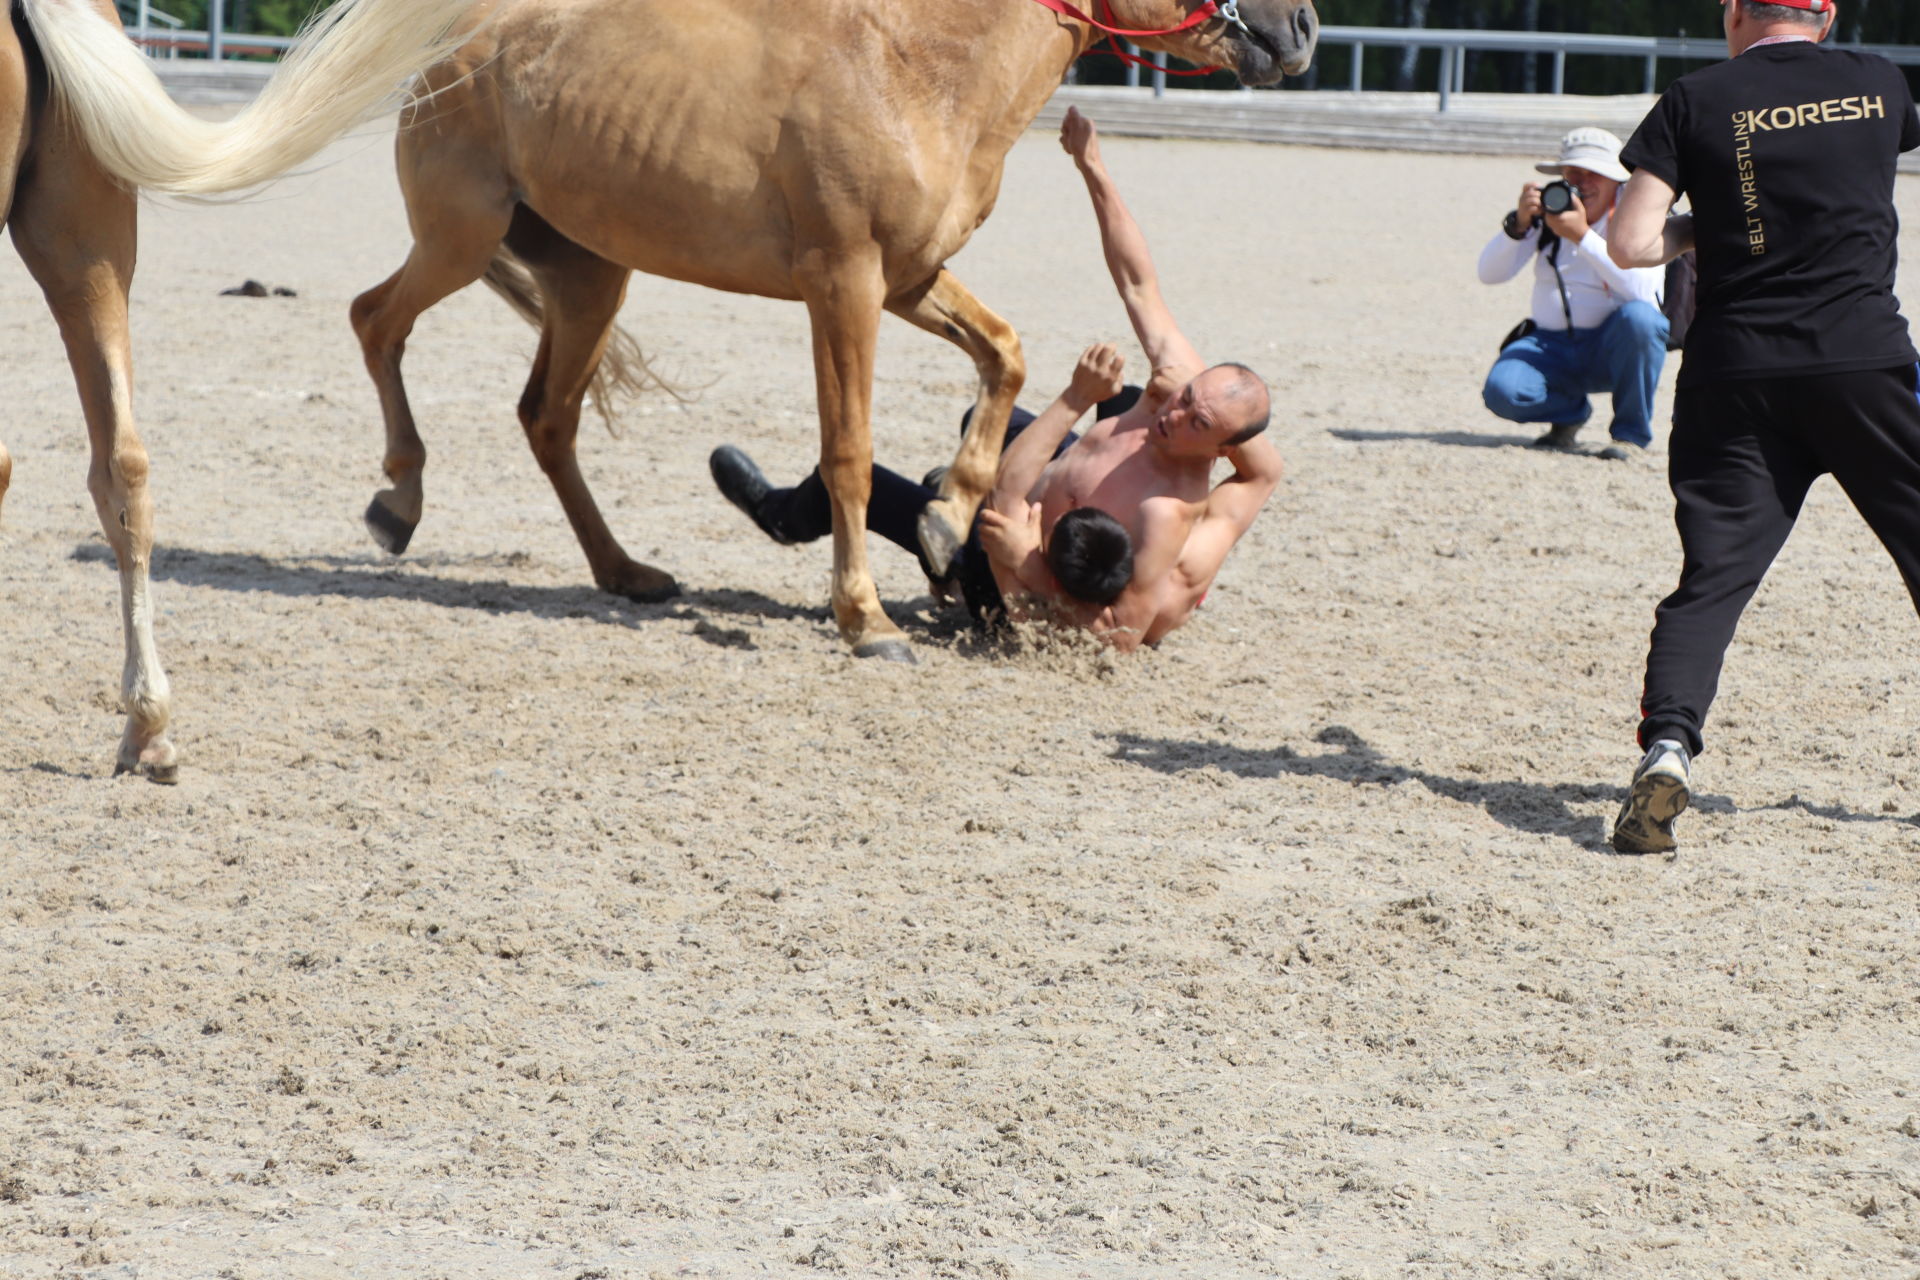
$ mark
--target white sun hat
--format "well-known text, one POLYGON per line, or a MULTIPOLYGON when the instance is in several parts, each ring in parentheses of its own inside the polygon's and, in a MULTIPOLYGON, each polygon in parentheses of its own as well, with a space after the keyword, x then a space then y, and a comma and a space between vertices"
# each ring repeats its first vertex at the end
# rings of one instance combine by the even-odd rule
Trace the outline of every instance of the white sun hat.
POLYGON ((1623 144, 1612 132, 1596 127, 1582 127, 1569 132, 1561 141, 1559 157, 1556 161, 1537 163, 1535 167, 1542 174, 1561 175, 1567 166, 1575 166, 1616 181, 1625 182, 1631 175, 1621 162, 1620 155, 1623 144))

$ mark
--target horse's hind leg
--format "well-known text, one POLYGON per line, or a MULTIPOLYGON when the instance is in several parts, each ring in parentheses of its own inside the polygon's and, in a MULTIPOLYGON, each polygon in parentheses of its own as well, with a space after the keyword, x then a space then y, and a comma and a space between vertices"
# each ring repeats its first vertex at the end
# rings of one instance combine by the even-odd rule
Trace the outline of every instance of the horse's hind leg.
POLYGON ((411 166, 404 135, 400 165, 415 242, 399 272, 353 300, 350 316, 381 405, 387 435, 383 469, 392 486, 377 493, 364 514, 369 533, 380 546, 395 556, 404 552, 424 513, 422 474, 427 454, 415 424, 401 372, 406 340, 419 315, 446 297, 481 277, 505 235, 511 211, 503 180, 462 173, 442 173, 440 165, 411 166))
POLYGON ((610 531, 580 471, 575 445, 579 420, 585 396, 614 329, 615 316, 625 296, 629 271, 562 237, 524 206, 515 216, 507 244, 531 271, 542 295, 541 337, 535 362, 519 406, 519 416, 535 458, 551 482, 601 589, 639 601, 658 601, 679 594, 680 588, 669 574, 631 559, 610 531))
POLYGON ((135 262, 136 229, 134 195, 107 178, 87 152, 59 125, 50 124, 36 144, 29 175, 17 192, 10 220, 17 248, 55 315, 74 371, 91 444, 89 487, 119 571, 125 654, 121 694, 128 719, 117 755, 116 772, 140 772, 159 782, 177 782, 178 753, 167 736, 171 709, 170 688, 154 644, 149 572, 153 543, 153 507, 148 485, 148 457, 134 426, 131 409, 132 374, 126 300, 135 262))
POLYGON ((888 309, 922 328, 948 339, 972 355, 981 379, 976 404, 963 442, 941 485, 940 497, 923 511, 917 526, 922 548, 935 572, 943 575, 966 538, 980 504, 993 485, 1007 422, 1025 377, 1025 365, 1018 337, 1010 325, 982 304, 944 267, 923 288, 889 301, 888 309))

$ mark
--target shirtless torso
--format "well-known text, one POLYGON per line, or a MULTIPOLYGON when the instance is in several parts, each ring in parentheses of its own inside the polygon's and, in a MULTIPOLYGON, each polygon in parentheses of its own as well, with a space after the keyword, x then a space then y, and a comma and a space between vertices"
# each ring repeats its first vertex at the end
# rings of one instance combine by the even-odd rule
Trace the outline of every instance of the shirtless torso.
MULTIPOLYGON (((1148 395, 1126 412, 1098 422, 1072 446, 1044 466, 1023 495, 1035 543, 1044 545, 1062 516, 1074 508, 1093 507, 1110 514, 1126 528, 1134 547, 1134 575, 1122 595, 1106 608, 1078 610, 1076 620, 1125 648, 1155 643, 1189 617, 1211 585, 1225 559, 1278 481, 1281 464, 1270 443, 1258 437, 1241 445, 1223 447, 1216 442, 1241 422, 1220 386, 1248 381, 1232 366, 1190 377, 1170 401, 1148 395), (1215 487, 1210 483, 1213 466, 1224 455, 1234 464, 1234 474, 1215 487), (1200 412, 1194 412, 1194 392, 1198 392, 1200 412)), ((1003 593, 1052 594, 1038 557, 1030 554, 1019 567, 995 565, 1003 593)), ((1023 478, 1012 466, 1003 469, 1003 479, 1018 483, 1023 478)), ((1020 505, 996 501, 995 512, 1020 505)), ((1047 424, 1037 419, 1029 434, 1047 424)), ((1048 432, 1034 439, 1044 445, 1048 432)))
MULTIPOLYGON (((1136 577, 1129 590, 1138 596, 1150 590, 1151 616, 1140 638, 1153 644, 1188 617, 1220 568, 1177 553, 1169 573, 1158 570, 1167 557, 1158 553, 1163 545, 1183 551, 1208 508, 1211 460, 1170 464, 1151 447, 1157 415, 1142 402, 1124 413, 1096 424, 1044 471, 1028 498, 1038 506, 1043 543, 1065 512, 1084 506, 1106 511, 1126 527, 1135 547, 1136 577), (1141 568, 1160 577, 1157 582, 1147 582, 1141 568)), ((1089 620, 1098 629, 1101 619, 1089 620)))
POLYGON ((1138 545, 1145 534, 1145 508, 1149 502, 1165 500, 1189 509, 1189 524, 1204 507, 1209 489, 1207 469, 1185 466, 1172 470, 1159 464, 1148 447, 1155 415, 1138 403, 1128 411, 1097 423, 1045 470, 1029 498, 1042 506, 1042 529, 1049 531, 1068 510, 1086 505, 1105 510, 1123 523, 1138 545))
POLYGON ((1084 353, 1068 388, 1006 449, 994 490, 980 516, 982 539, 1003 595, 1044 597, 1121 649, 1156 642, 1187 619, 1281 477, 1279 455, 1261 433, 1270 407, 1265 385, 1241 365, 1208 366, 1175 323, 1161 295, 1147 245, 1103 166, 1092 124, 1071 108, 1062 129, 1062 146, 1073 156, 1088 186, 1111 275, 1154 372, 1135 406, 1095 425, 1057 458, 1053 456, 1071 428, 1096 402, 1119 391, 1122 360, 1114 346, 1102 343, 1084 353), (1120 521, 1133 541, 1133 577, 1119 597, 1102 609, 1064 601, 1040 550, 1063 515, 1078 507, 1095 507, 1120 521), (1235 470, 1219 484, 1210 485, 1214 464, 1224 458, 1235 470))

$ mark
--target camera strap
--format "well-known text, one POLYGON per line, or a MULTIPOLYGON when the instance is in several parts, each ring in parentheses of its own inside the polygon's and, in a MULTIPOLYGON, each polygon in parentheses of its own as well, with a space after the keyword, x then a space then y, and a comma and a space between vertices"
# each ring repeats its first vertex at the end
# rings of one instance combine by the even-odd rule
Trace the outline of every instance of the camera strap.
POLYGON ((1559 253, 1563 240, 1549 228, 1542 226, 1543 251, 1556 280, 1569 335, 1574 328, 1569 295, 1558 261, 1559 253))

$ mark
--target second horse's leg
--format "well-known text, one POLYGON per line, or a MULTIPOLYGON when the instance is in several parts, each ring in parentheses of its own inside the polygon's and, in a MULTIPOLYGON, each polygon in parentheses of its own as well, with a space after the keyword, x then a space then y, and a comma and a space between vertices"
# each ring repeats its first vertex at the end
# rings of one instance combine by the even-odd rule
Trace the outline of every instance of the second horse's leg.
POLYGON ((76 379, 91 444, 89 486, 103 531, 114 553, 119 574, 124 646, 122 698, 127 720, 116 758, 116 773, 137 772, 163 784, 178 781, 178 754, 168 735, 171 712, 170 686, 155 646, 149 573, 153 544, 153 504, 148 485, 148 456, 132 422, 132 377, 127 301, 135 261, 136 229, 134 196, 107 176, 55 116, 48 119, 33 148, 31 174, 16 193, 11 220, 16 245, 57 320, 76 379))

